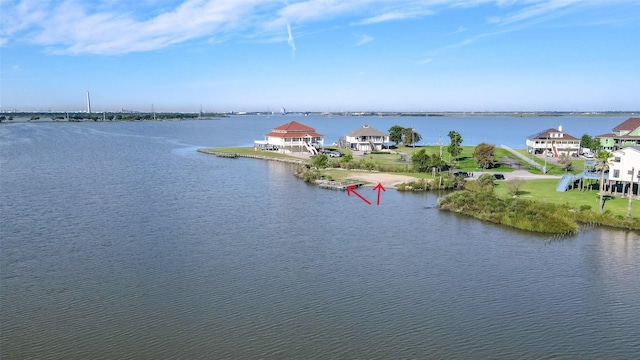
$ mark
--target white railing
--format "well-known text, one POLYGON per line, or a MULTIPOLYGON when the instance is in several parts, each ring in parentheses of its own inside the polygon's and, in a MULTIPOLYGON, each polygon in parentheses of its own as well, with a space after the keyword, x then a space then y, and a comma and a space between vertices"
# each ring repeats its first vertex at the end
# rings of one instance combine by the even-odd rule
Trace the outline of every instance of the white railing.
POLYGON ((505 145, 500 145, 500 147, 510 152, 524 161, 530 165, 544 172, 543 166, 530 159, 524 155, 505 145))

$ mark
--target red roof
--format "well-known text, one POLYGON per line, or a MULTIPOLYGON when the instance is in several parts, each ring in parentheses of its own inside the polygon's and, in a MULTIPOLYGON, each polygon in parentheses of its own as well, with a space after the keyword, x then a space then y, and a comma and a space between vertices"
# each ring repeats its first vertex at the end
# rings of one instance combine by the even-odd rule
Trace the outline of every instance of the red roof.
POLYGON ((307 132, 312 131, 310 132, 315 132, 315 129, 295 121, 291 121, 291 122, 284 124, 272 129, 273 132, 280 132, 284 131, 289 132, 307 132))
POLYGON ((547 139, 556 140, 580 140, 568 134, 553 128, 550 128, 539 133, 531 136, 528 138, 530 139, 549 140, 547 139), (551 137, 550 133, 560 133, 564 134, 562 138, 551 137))
POLYGON ((272 131, 264 136, 272 137, 291 138, 307 136, 314 137, 323 137, 322 134, 317 133, 315 129, 308 126, 295 121, 291 121, 291 122, 284 124, 272 129, 272 131))
POLYGON ((608 133, 606 134, 596 135, 595 138, 611 138, 616 137, 616 135, 612 133, 608 133))
POLYGON ((630 118, 613 128, 613 131, 631 131, 635 130, 640 127, 640 118, 630 118))
POLYGON ((281 132, 271 132, 267 134, 264 135, 268 137, 290 138, 298 138, 307 136, 314 137, 323 137, 323 135, 315 132, 292 132, 294 133, 288 132, 287 133, 281 132))

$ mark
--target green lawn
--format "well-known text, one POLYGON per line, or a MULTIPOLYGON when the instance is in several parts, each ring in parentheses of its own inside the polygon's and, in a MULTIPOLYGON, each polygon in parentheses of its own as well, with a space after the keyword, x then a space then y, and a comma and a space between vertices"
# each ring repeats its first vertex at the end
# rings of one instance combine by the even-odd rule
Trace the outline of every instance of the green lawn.
MULTIPOLYGON (((572 207, 579 209, 583 205, 590 206, 592 210, 598 211, 599 201, 597 190, 586 191, 572 190, 561 192, 556 192, 557 179, 543 179, 539 180, 526 180, 520 188, 519 196, 526 199, 563 204, 567 203, 572 207)), ((396 174, 412 176, 418 178, 432 178, 431 173, 411 173, 411 161, 400 161, 400 154, 370 154, 362 158, 354 158, 353 161, 372 161, 377 164, 393 166, 396 174)), ((251 147, 239 147, 237 148, 214 148, 206 150, 215 152, 258 155, 267 157, 297 159, 293 156, 267 151, 256 151, 251 147)), ((620 197, 605 201, 604 211, 608 210, 615 215, 626 216, 628 199, 620 197)), ((477 172, 475 162, 467 157, 473 153, 474 146, 465 146, 460 159, 460 169, 466 171, 477 172)), ((338 181, 344 181, 349 179, 352 170, 325 169, 321 172, 326 178, 338 181)), ((439 146, 409 147, 402 146, 395 150, 410 154, 421 149, 425 149, 430 153, 439 154, 439 146)), ((503 181, 497 181, 495 191, 500 196, 506 197, 510 196, 503 181)), ((632 200, 632 217, 640 219, 640 200, 632 200)), ((509 156, 509 153, 502 149, 496 149, 496 157, 509 156)), ((493 172, 512 171, 508 168, 497 168, 489 170, 493 172)), ((563 174, 563 170, 557 174, 563 174)))
MULTIPOLYGON (((546 175, 562 175, 567 173, 563 166, 558 165, 546 162, 547 170, 546 175)), ((585 159, 578 158, 571 161, 572 167, 570 173, 576 174, 584 171, 585 159)), ((531 156, 526 150, 522 149, 517 149, 516 151, 534 161, 538 164, 544 166, 545 164, 545 160, 540 158, 536 156, 531 156)), ((536 168, 532 168, 528 170, 534 174, 542 174, 542 172, 536 168)))
MULTIPOLYGON (((561 204, 568 204, 572 207, 578 209, 582 206, 590 206, 593 211, 598 211, 599 203, 598 190, 583 191, 577 190, 571 190, 564 192, 556 192, 557 179, 541 179, 539 180, 528 180, 523 183, 519 191, 519 197, 533 200, 561 204)), ((615 215, 626 216, 628 203, 628 199, 617 197, 610 200, 605 201, 604 210, 609 211, 615 215)), ((632 200, 632 217, 640 219, 640 200, 632 200)), ((505 197, 510 196, 503 182, 496 182, 498 185, 495 190, 496 194, 505 197)))
MULTIPOLYGON (((444 160, 449 164, 453 164, 454 160, 447 151, 447 146, 442 146, 442 153, 440 146, 423 146, 409 147, 402 145, 392 151, 409 154, 410 157, 413 153, 424 149, 428 155, 436 154, 438 155, 442 154, 444 160)), ((476 172, 480 171, 473 157, 475 146, 462 146, 460 154, 455 169, 470 172, 476 172)), ((495 148, 495 158, 497 163, 501 156, 507 156, 511 155, 508 151, 500 148, 495 148)), ((391 159, 398 160, 399 155, 395 158, 379 154, 371 154, 371 156, 374 161, 391 159)), ((498 167, 490 169, 491 172, 509 172, 513 171, 510 167, 502 165, 498 167)), ((410 162, 404 162, 404 164, 411 163, 410 162)))

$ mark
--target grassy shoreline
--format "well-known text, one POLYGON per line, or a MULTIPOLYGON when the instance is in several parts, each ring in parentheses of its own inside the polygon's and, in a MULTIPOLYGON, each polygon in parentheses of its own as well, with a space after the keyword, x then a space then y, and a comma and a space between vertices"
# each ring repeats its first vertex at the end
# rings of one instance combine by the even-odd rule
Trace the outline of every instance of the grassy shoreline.
POLYGON ((640 223, 637 219, 613 215, 610 211, 601 213, 585 208, 576 209, 568 204, 556 204, 518 198, 502 198, 492 193, 487 193, 464 190, 454 192, 438 200, 438 209, 467 215, 481 220, 508 226, 522 230, 541 233, 568 235, 575 234, 579 229, 581 225, 597 226, 605 226, 625 230, 640 231, 640 223))
MULTIPOLYGON (((601 225, 635 231, 640 230, 640 200, 632 200, 631 218, 626 218, 628 198, 614 198, 606 202, 603 213, 590 210, 598 208, 597 190, 556 192, 557 179, 524 180, 520 188, 517 199, 512 199, 504 183, 496 180, 491 200, 487 197, 467 196, 468 201, 481 201, 477 204, 451 205, 450 201, 460 201, 456 193, 463 193, 468 195, 468 191, 457 191, 451 194, 452 198, 443 202, 441 209, 461 213, 485 221, 490 221, 525 230, 558 234, 575 232, 580 224, 601 225), (489 201, 496 210, 486 211, 487 205, 484 201, 489 201), (505 214, 499 214, 498 209, 507 209, 505 214), (516 211, 523 211, 515 216, 516 211)), ((321 169, 322 178, 329 178, 336 181, 346 181, 362 172, 376 172, 413 177, 417 180, 435 180, 431 174, 411 172, 409 164, 401 161, 393 154, 384 160, 401 164, 391 172, 344 168, 336 159, 333 165, 337 164, 341 169, 321 169)), ((197 151, 209 154, 235 154, 239 156, 309 165, 311 160, 274 152, 256 151, 250 147, 238 147, 234 148, 217 148, 201 149, 197 151)), ((370 156, 365 160, 359 158, 359 161, 375 161, 376 157, 370 156)))

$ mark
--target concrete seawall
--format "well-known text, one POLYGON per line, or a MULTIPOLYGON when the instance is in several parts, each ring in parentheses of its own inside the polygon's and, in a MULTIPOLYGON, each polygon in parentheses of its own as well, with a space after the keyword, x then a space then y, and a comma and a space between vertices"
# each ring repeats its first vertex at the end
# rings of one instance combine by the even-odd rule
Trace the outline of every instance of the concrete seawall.
POLYGON ((199 149, 196 151, 203 153, 213 155, 220 157, 234 158, 238 157, 258 159, 264 160, 275 161, 294 164, 306 164, 307 162, 303 160, 282 158, 265 156, 246 154, 240 154, 221 152, 210 151, 206 149, 199 149))

